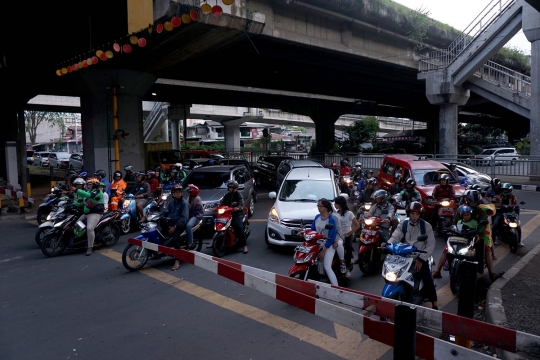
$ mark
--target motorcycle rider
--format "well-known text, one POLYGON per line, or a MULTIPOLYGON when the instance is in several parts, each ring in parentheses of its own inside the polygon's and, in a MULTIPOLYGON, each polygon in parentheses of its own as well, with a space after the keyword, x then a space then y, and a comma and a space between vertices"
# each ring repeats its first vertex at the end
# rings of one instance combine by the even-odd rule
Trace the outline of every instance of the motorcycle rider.
POLYGON ((374 182, 375 184, 374 179, 368 179, 366 182, 366 188, 360 192, 360 194, 358 197, 357 201, 355 201, 354 206, 357 206, 361 204, 369 203, 373 201, 372 198, 374 191, 375 193, 374 182))
POLYGON ((497 178, 493 178, 490 182, 490 186, 486 191, 485 197, 489 202, 493 202, 495 200, 496 196, 502 192, 501 185, 502 185, 501 181, 497 178))
POLYGON ((110 199, 110 183, 106 177, 106 172, 103 170, 97 170, 94 175, 94 177, 98 178, 100 181, 100 182, 104 182, 106 186, 106 192, 110 199))
POLYGON ((400 201, 405 201, 407 205, 411 202, 421 202, 421 196, 420 194, 415 188, 416 183, 413 178, 408 178, 405 182, 405 189, 400 192, 397 200, 400 201))
POLYGON ((373 171, 369 169, 368 168, 365 172, 365 178, 363 179, 358 183, 357 190, 360 191, 364 190, 366 187, 366 181, 370 179, 373 179, 374 182, 373 183, 374 187, 376 184, 376 180, 372 177, 373 175, 373 171))
POLYGON ((132 194, 135 190, 136 184, 136 178, 134 173, 134 169, 132 165, 127 165, 123 168, 126 172, 126 173, 123 179, 127 186, 125 192, 128 193, 132 194))
POLYGON ((79 195, 77 195, 77 190, 81 189, 84 190, 86 182, 82 178, 78 177, 73 182, 73 184, 70 188, 71 192, 71 196, 73 200, 73 204, 84 201, 83 197, 79 195))
POLYGON ((107 212, 109 207, 109 198, 106 192, 105 193, 106 185, 102 180, 99 185, 99 189, 102 191, 103 195, 104 211, 107 212))
POLYGON ((168 180, 168 178, 166 172, 162 170, 163 169, 159 166, 156 166, 154 170, 156 172, 156 176, 160 184, 167 184, 168 180))
POLYGON ((183 169, 183 165, 181 163, 177 163, 176 162, 175 167, 178 171, 177 176, 180 182, 184 180, 186 178, 187 174, 183 169))
POLYGON ((349 193, 348 190, 348 185, 344 180, 343 176, 350 176, 351 172, 351 170, 349 166, 348 165, 348 161, 344 159, 342 160, 341 160, 339 169, 340 175, 339 181, 341 193, 349 193))
POLYGON ((198 187, 193 184, 189 184, 187 190, 189 195, 188 199, 189 209, 189 219, 186 225, 188 248, 189 250, 193 250, 195 247, 193 243, 193 233, 192 228, 203 218, 204 210, 202 201, 199 195, 200 191, 198 187))
POLYGON ((83 208, 83 215, 78 219, 81 221, 85 219, 87 220, 86 227, 87 233, 88 247, 86 252, 86 256, 91 255, 95 238, 95 234, 94 230, 104 212, 104 201, 103 192, 99 189, 100 181, 96 178, 90 178, 87 182, 87 190, 79 189, 76 190, 77 196, 87 200, 83 201, 73 202, 76 207, 83 208))
POLYGON ((327 234, 327 239, 322 250, 319 254, 319 259, 323 260, 324 268, 331 285, 338 285, 337 279, 332 269, 332 263, 335 252, 334 243, 336 242, 339 225, 337 218, 332 215, 333 209, 332 205, 329 200, 322 198, 317 201, 317 207, 319 212, 314 219, 311 225, 311 230, 314 230, 321 234, 327 234), (328 224, 332 224, 333 228, 328 230, 324 228, 328 224))
MULTIPOLYGON (((502 205, 512 206, 517 207, 515 211, 519 216, 520 212, 519 205, 516 195, 512 194, 513 188, 510 183, 504 183, 500 186, 501 192, 496 195, 493 201, 496 207, 498 208, 502 205)), ((493 219, 493 229, 494 233, 498 231, 504 216, 502 211, 497 211, 493 219)), ((523 248, 524 244, 521 240, 521 236, 519 236, 519 241, 518 246, 523 248)))
POLYGON ((396 173, 394 177, 394 183, 389 187, 388 191, 391 196, 402 192, 405 188, 403 181, 403 177, 400 173, 396 173))
POLYGON ((340 172, 338 167, 337 164, 338 163, 332 162, 331 164, 331 168, 334 173, 334 180, 335 178, 338 182, 340 177, 340 172))
POLYGON ((145 217, 143 211, 143 207, 148 201, 148 199, 151 195, 151 191, 150 186, 145 180, 145 173, 139 172, 135 174, 136 181, 134 197, 135 198, 137 211, 140 217, 140 222, 145 222, 145 217))
POLYGON ((358 182, 363 178, 362 165, 360 162, 356 162, 354 167, 351 171, 351 177, 353 180, 358 182))
MULTIPOLYGON (((183 197, 183 188, 181 184, 174 184, 171 190, 173 200, 168 203, 167 209, 168 217, 167 216, 168 234, 173 237, 166 241, 165 246, 173 247, 176 249, 180 248, 179 240, 181 235, 185 228, 189 218, 189 206, 187 202, 183 197)), ((180 267, 180 260, 176 259, 175 263, 171 269, 171 271, 177 271, 180 267)))
POLYGON ((168 179, 168 183, 171 185, 178 184, 176 183, 181 183, 181 180, 178 178, 177 173, 178 175, 178 170, 175 168, 171 170, 171 173, 168 179))
POLYGON ((111 197, 110 202, 110 210, 118 210, 118 204, 122 199, 124 192, 127 187, 126 182, 122 178, 122 174, 119 170, 113 173, 113 181, 110 186, 111 197))
POLYGON ((444 199, 448 199, 452 200, 455 199, 455 191, 453 186, 449 182, 451 177, 447 174, 441 174, 439 180, 439 184, 433 189, 432 197, 437 201, 432 212, 430 221, 433 226, 437 226, 438 220, 438 211, 441 206, 437 203, 444 199))
POLYGON ((148 170, 146 174, 146 181, 150 186, 151 195, 152 194, 156 193, 155 192, 159 187, 159 183, 155 177, 156 172, 152 170, 148 170))
POLYGON ((65 178, 65 184, 59 189, 61 189, 63 194, 71 195, 72 191, 70 190, 73 185, 73 181, 77 178, 77 174, 74 172, 69 172, 65 175, 64 180, 65 178))
POLYGON ((245 235, 243 222, 244 212, 244 200, 242 194, 238 190, 238 183, 232 179, 227 182, 227 188, 228 192, 224 196, 221 201, 220 206, 226 206, 233 207, 232 216, 232 225, 238 238, 238 243, 240 246, 244 245, 243 251, 244 255, 248 253, 248 248, 245 235))
POLYGON ((381 234, 384 241, 388 241, 389 237, 389 230, 391 223, 391 221, 394 217, 394 209, 393 205, 388 202, 388 193, 384 190, 381 189, 376 191, 373 195, 375 201, 375 205, 371 207, 367 215, 368 216, 374 216, 383 219, 381 226, 381 234))
MULTIPOLYGON (((424 209, 420 202, 411 202, 406 209, 408 220, 407 230, 405 236, 403 234, 403 228, 405 221, 401 223, 402 225, 397 227, 392 236, 388 241, 389 244, 403 242, 416 246, 419 250, 426 251, 422 253, 414 260, 415 271, 420 272, 425 286, 429 286, 430 294, 429 299, 432 303, 432 308, 438 310, 437 303, 437 296, 433 279, 429 271, 428 261, 435 247, 435 239, 433 230, 430 224, 421 218, 424 212, 424 209), (427 240, 422 242, 416 241, 420 235, 427 235, 427 240), (422 234, 420 222, 424 222, 425 234, 422 234)), ((383 242, 380 247, 385 247, 387 243, 383 242)))

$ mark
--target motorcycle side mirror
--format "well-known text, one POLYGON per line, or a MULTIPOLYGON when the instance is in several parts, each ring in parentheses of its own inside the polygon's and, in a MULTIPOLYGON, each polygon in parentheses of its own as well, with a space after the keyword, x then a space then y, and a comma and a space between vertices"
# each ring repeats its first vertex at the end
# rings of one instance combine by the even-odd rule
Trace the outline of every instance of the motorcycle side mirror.
POLYGON ((325 227, 325 229, 330 230, 334 228, 334 225, 332 224, 326 224, 325 227))
POLYGON ((428 236, 426 235, 422 235, 418 237, 417 240, 417 241, 422 242, 426 241, 428 238, 428 236))
POLYGON ((490 222, 487 220, 483 220, 478 224, 482 225, 486 225, 490 222))

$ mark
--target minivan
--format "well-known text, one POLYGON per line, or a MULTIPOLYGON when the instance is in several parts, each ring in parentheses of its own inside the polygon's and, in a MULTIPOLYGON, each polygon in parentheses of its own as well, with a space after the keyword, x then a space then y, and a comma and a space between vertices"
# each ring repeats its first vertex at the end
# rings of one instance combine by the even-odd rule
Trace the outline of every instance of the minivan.
POLYGON ((475 161, 474 162, 478 165, 490 165, 493 160, 494 165, 501 164, 509 164, 514 165, 519 158, 519 154, 517 152, 515 148, 507 147, 501 147, 495 148, 484 149, 482 153, 474 157, 475 161))

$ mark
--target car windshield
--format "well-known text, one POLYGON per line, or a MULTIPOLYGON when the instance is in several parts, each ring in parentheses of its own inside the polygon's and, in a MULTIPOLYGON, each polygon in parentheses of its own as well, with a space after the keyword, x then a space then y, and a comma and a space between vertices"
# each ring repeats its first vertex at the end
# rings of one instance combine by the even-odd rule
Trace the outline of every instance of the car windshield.
POLYGON ((214 172, 194 171, 189 174, 183 183, 184 188, 189 184, 193 184, 202 189, 209 189, 213 188, 228 189, 226 184, 230 179, 230 172, 214 172))
POLYGON ((168 151, 160 151, 160 158, 161 162, 166 163, 174 163, 181 162, 183 161, 181 151, 170 150, 168 151))
POLYGON ((303 180, 286 180, 281 189, 279 196, 279 201, 285 201, 298 202, 302 201, 311 202, 316 202, 323 197, 333 202, 334 196, 333 182, 329 181, 303 180))
POLYGON ((480 154, 483 155, 490 155, 495 153, 495 150, 485 150, 480 154))
POLYGON ((446 174, 450 176, 450 180, 449 183, 457 183, 457 181, 454 177, 449 171, 448 169, 422 169, 418 170, 413 170, 413 177, 418 185, 439 185, 439 180, 441 175, 446 174))

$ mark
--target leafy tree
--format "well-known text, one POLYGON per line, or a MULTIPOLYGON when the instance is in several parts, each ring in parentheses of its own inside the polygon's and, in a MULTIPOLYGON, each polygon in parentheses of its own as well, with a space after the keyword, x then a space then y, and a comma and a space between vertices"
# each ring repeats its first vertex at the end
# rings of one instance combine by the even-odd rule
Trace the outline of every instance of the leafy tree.
POLYGON ((527 137, 520 141, 515 144, 517 152, 521 155, 530 155, 530 139, 531 138, 527 137))
POLYGON ((40 124, 44 122, 48 123, 50 127, 58 126, 61 130, 62 135, 65 131, 65 126, 63 118, 68 114, 56 112, 36 111, 24 111, 25 121, 25 127, 30 139, 31 144, 36 144, 37 129, 40 124))
POLYGON ((499 138, 504 135, 505 135, 505 131, 502 129, 479 124, 470 124, 460 123, 458 127, 458 138, 463 145, 480 144, 484 144, 488 143, 493 139, 499 138))
POLYGON ((358 121, 354 122, 346 131, 349 137, 349 138, 346 144, 344 144, 359 151, 361 143, 369 142, 373 140, 376 136, 379 129, 379 124, 376 117, 370 116, 358 121))

